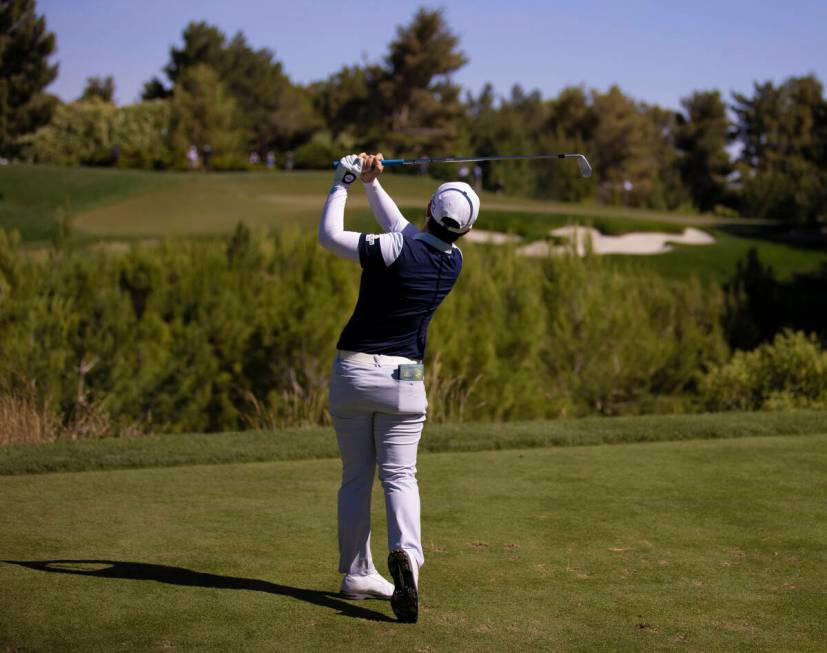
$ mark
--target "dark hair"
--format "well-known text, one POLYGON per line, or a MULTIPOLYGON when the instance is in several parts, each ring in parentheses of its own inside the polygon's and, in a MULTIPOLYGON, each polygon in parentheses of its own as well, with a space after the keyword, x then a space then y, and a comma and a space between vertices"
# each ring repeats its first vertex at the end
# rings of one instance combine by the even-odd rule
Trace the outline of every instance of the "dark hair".
POLYGON ((451 244, 460 238, 463 234, 453 232, 440 225, 433 217, 429 215, 426 224, 427 231, 429 232, 439 239, 446 243, 451 244))
MULTIPOLYGON (((459 239, 463 234, 453 232, 447 229, 437 222, 433 217, 431 211, 432 202, 429 201, 426 212, 427 219, 426 222, 426 230, 444 242, 450 244, 459 239)), ((456 222, 449 218, 449 219, 456 224, 456 222)))

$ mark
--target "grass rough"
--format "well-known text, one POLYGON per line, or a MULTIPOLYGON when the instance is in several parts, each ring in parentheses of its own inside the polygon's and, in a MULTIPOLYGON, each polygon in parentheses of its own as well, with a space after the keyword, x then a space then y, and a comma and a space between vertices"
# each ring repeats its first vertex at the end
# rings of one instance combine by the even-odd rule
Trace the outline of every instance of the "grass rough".
MULTIPOLYGON (((736 412, 694 415, 666 415, 495 423, 427 424, 419 449, 428 453, 558 447, 704 439, 722 439, 786 434, 797 435, 827 432, 827 411, 798 410, 773 412, 736 412)), ((252 431, 230 433, 157 435, 84 441, 8 445, 0 448, 0 475, 13 475, 115 469, 333 458, 339 455, 333 430, 329 428, 296 428, 272 432, 252 431)))

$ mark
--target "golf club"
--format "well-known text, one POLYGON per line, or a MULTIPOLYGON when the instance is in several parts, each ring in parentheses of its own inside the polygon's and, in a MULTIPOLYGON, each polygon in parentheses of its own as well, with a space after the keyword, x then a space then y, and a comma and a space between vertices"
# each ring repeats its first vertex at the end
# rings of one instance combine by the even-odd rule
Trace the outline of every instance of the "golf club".
MULTIPOLYGON (((590 177, 592 173, 592 168, 584 155, 579 153, 555 153, 553 154, 518 155, 471 157, 450 156, 446 157, 422 157, 414 159, 386 159, 382 161, 383 166, 416 165, 435 163, 465 163, 489 161, 524 160, 553 159, 576 158, 582 177, 590 177)), ((333 164, 334 169, 338 166, 338 161, 333 164)))

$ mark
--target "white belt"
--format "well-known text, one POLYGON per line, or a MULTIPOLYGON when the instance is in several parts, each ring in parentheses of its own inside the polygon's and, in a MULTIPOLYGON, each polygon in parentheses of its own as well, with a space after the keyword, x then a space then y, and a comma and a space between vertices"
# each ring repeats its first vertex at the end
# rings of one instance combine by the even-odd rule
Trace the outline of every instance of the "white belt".
POLYGON ((406 358, 406 357, 364 353, 341 350, 338 350, 338 358, 341 360, 360 363, 382 365, 417 364, 421 361, 406 358))

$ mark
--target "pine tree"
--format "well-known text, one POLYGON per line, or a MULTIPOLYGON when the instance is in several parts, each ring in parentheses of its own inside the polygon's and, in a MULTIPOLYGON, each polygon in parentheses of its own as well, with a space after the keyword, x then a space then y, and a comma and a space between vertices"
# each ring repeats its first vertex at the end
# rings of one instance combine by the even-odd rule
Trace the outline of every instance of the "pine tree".
POLYGON ((178 80, 172 99, 172 106, 170 136, 170 144, 179 165, 183 165, 187 149, 194 145, 202 156, 206 152, 221 157, 238 155, 243 144, 243 135, 238 126, 237 105, 222 85, 217 75, 208 65, 197 65, 185 71, 178 80))
POLYGON ((384 141, 397 151, 415 155, 426 154, 453 154, 452 150, 461 138, 461 120, 465 112, 460 96, 460 87, 452 82, 450 75, 468 62, 465 55, 457 49, 459 41, 446 24, 442 11, 421 8, 409 25, 398 28, 396 39, 390 43, 383 70, 375 82, 383 120, 376 126, 381 126, 384 141))
POLYGON ((0 0, 0 154, 6 156, 15 155, 18 150, 18 138, 35 130, 49 121, 57 101, 53 96, 44 93, 44 89, 57 77, 58 65, 49 63, 49 57, 55 51, 56 42, 54 34, 47 31, 44 17, 36 14, 34 0, 0 0))
POLYGON ((115 85, 112 75, 105 77, 93 76, 87 78, 86 85, 82 94, 78 100, 87 101, 95 99, 112 104, 114 103, 115 85))
POLYGON ((777 88, 770 82, 755 85, 752 98, 735 93, 736 135, 742 146, 739 170, 741 174, 745 212, 757 217, 778 218, 792 223, 805 224, 827 219, 827 173, 824 168, 827 104, 823 95, 823 87, 818 78, 811 76, 789 78, 777 88))
POLYGON ((309 99, 301 89, 293 85, 270 49, 252 49, 242 33, 238 33, 229 41, 221 30, 204 22, 191 22, 183 31, 183 46, 170 49, 170 60, 163 70, 171 83, 170 89, 155 77, 144 85, 143 98, 147 99, 168 97, 176 89, 184 75, 196 66, 207 65, 214 71, 224 88, 235 101, 239 109, 237 119, 246 132, 249 146, 261 152, 271 148, 286 149, 306 140, 319 125, 309 99))
POLYGON ((606 93, 592 91, 592 106, 597 119, 591 144, 594 168, 600 184, 598 195, 601 200, 616 203, 639 205, 645 204, 659 183, 660 163, 657 151, 663 146, 664 136, 660 131, 655 115, 650 108, 636 102, 613 85, 606 93))
POLYGON ((733 168, 727 151, 729 124, 726 112, 726 106, 720 96, 720 91, 698 91, 680 101, 685 113, 678 113, 674 141, 675 146, 679 152, 678 165, 683 182, 690 191, 695 206, 702 212, 712 211, 716 205, 728 203, 728 195, 726 178, 733 168))

